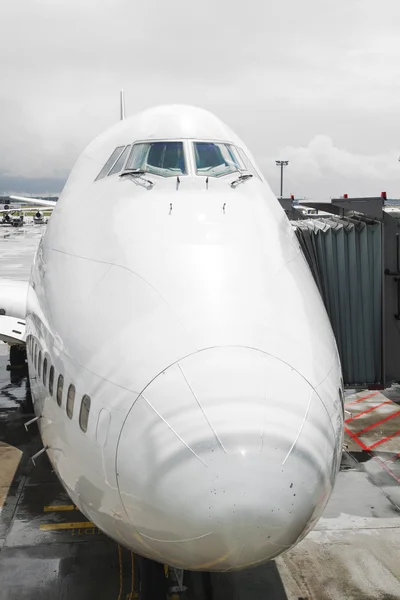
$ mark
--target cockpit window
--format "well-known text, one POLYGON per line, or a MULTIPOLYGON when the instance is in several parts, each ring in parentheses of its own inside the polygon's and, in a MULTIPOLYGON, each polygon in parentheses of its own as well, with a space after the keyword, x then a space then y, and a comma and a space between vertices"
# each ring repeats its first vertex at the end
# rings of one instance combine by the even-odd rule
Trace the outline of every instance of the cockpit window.
POLYGON ((119 146, 114 150, 102 169, 96 178, 96 181, 106 176, 110 170, 114 165, 114 164, 119 158, 123 151, 125 147, 126 146, 119 146))
POLYGON ((125 167, 126 170, 134 170, 143 171, 157 175, 168 177, 183 175, 187 173, 184 155, 183 142, 171 141, 169 142, 154 142, 138 143, 133 145, 129 158, 125 167))
POLYGON ((208 177, 219 177, 240 171, 245 171, 246 169, 235 149, 231 144, 219 144, 215 142, 194 142, 194 152, 196 163, 196 175, 205 175, 208 177))
POLYGON ((123 151, 122 153, 110 171, 109 170, 108 176, 110 176, 121 171, 124 165, 131 147, 132 146, 127 146, 123 151))
POLYGON ((214 177, 220 177, 232 173, 246 169, 233 146, 229 144, 210 142, 194 142, 194 150, 196 166, 196 174, 214 177))
POLYGON ((260 179, 262 179, 261 178, 259 174, 247 156, 241 148, 237 148, 239 154, 248 171, 260 179))

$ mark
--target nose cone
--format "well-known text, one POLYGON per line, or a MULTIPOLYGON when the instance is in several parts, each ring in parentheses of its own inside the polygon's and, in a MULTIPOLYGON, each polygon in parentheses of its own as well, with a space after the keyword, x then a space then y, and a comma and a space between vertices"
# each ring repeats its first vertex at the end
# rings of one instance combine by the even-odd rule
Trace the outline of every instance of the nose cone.
POLYGON ((328 413, 312 387, 293 369, 276 358, 254 349, 231 347, 205 350, 188 357, 170 367, 150 384, 135 403, 126 419, 119 441, 117 460, 118 485, 129 522, 125 532, 126 541, 140 553, 175 566, 197 570, 224 570, 244 568, 270 559, 291 547, 315 523, 328 499, 337 470, 338 445, 328 413))

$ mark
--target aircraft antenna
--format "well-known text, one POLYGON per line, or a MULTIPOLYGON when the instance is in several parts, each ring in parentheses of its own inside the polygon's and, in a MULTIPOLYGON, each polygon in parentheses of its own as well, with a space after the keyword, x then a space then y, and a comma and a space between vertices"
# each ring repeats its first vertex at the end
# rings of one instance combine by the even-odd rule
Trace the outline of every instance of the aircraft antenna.
POLYGON ((124 94, 124 90, 121 90, 120 93, 120 120, 124 120, 125 118, 125 103, 124 94))

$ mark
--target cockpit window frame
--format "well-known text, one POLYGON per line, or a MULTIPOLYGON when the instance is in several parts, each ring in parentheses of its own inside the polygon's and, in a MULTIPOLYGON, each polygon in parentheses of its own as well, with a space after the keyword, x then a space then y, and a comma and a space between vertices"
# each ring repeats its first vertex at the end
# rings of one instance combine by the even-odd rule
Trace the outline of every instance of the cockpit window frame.
POLYGON ((203 139, 197 138, 195 139, 190 139, 191 155, 193 174, 196 177, 210 177, 217 179, 234 175, 237 173, 253 173, 247 167, 239 151, 239 147, 233 142, 229 140, 209 139, 203 139), (214 175, 206 172, 198 172, 197 166, 195 144, 198 143, 205 143, 228 146, 230 151, 233 152, 235 158, 241 170, 231 171, 227 173, 222 173, 218 175, 214 175))
POLYGON ((117 146, 112 152, 107 160, 104 164, 100 171, 95 180, 96 181, 106 178, 127 147, 127 143, 126 145, 117 146))
POLYGON ((246 166, 246 170, 254 175, 259 179, 262 180, 261 176, 244 150, 244 149, 238 146, 236 149, 242 161, 246 166))
POLYGON ((182 144, 183 152, 183 158, 185 173, 176 173, 169 175, 165 175, 151 171, 145 171, 150 175, 167 179, 175 177, 211 177, 217 179, 234 175, 236 173, 249 173, 255 175, 258 179, 262 181, 262 177, 251 161, 244 149, 233 141, 210 138, 172 138, 150 139, 139 139, 124 145, 117 146, 113 151, 102 168, 95 180, 96 181, 120 174, 126 169, 135 146, 142 144, 147 144, 171 142, 178 142, 182 144), (234 157, 240 168, 236 171, 232 171, 215 175, 211 173, 197 171, 195 143, 207 143, 227 146, 234 157), (116 165, 123 155, 126 155, 124 160, 115 172, 112 172, 116 165), (108 170, 105 169, 108 162, 108 170))
POLYGON ((153 176, 160 177, 164 179, 169 179, 175 177, 187 177, 192 175, 191 162, 189 158, 189 155, 187 143, 187 139, 183 138, 165 138, 163 139, 146 139, 136 140, 131 144, 131 148, 129 152, 127 160, 125 162, 124 168, 127 168, 132 154, 134 151, 135 146, 142 144, 171 143, 181 143, 183 151, 183 158, 185 173, 174 173, 170 175, 164 175, 151 171, 145 171, 149 176, 153 176))
POLYGON ((130 145, 126 145, 122 152, 111 168, 108 172, 106 176, 106 177, 110 177, 117 174, 121 173, 124 169, 132 148, 132 144, 128 144, 130 145), (123 159, 119 166, 117 167, 118 164, 121 159, 123 159))

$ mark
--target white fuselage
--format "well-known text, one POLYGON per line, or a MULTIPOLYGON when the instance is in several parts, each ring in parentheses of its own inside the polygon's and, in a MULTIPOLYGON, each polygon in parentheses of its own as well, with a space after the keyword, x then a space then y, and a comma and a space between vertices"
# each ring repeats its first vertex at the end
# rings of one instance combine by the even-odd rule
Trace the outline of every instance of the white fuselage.
POLYGON ((291 547, 313 527, 329 498, 339 466, 343 432, 340 365, 334 337, 320 295, 287 218, 266 182, 258 176, 231 187, 239 173, 206 179, 195 172, 192 140, 230 141, 251 156, 241 141, 222 123, 204 111, 184 106, 150 110, 119 124, 90 145, 77 162, 50 221, 35 258, 28 294, 27 321, 29 371, 32 377, 38 369, 33 360, 35 340, 47 362, 47 381, 50 367, 54 366, 54 389, 52 395, 41 374, 32 379, 32 392, 42 438, 53 466, 75 505, 104 532, 139 554, 185 569, 221 570, 238 569, 266 561, 291 547), (111 176, 94 181, 115 146, 150 140, 183 140, 189 171, 178 178, 144 174, 156 185, 149 190, 130 177, 111 176), (81 400, 85 394, 91 398, 87 432, 80 428, 81 400), (71 383, 76 391, 71 417, 67 415, 66 400, 71 383), (60 406, 55 399, 59 373, 65 378, 60 406))

